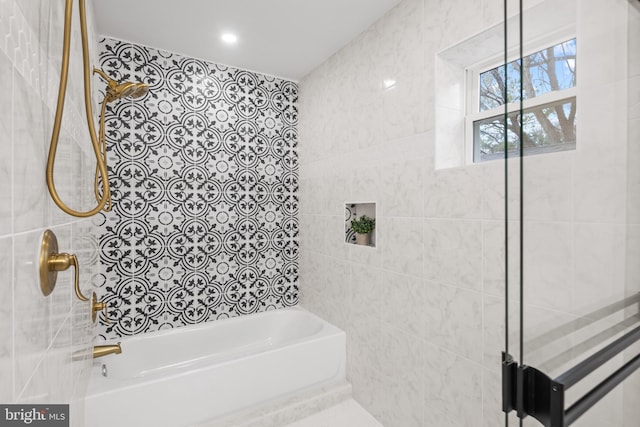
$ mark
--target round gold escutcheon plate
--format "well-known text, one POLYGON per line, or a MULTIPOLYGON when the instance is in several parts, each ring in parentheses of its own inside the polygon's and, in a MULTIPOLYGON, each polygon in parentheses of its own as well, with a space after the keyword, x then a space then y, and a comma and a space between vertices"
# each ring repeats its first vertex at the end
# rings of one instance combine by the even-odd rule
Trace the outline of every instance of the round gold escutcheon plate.
POLYGON ((50 230, 46 230, 43 235, 41 244, 39 262, 40 287, 44 296, 48 296, 54 290, 57 279, 57 272, 49 268, 49 260, 52 254, 58 254, 58 243, 55 234, 50 230))

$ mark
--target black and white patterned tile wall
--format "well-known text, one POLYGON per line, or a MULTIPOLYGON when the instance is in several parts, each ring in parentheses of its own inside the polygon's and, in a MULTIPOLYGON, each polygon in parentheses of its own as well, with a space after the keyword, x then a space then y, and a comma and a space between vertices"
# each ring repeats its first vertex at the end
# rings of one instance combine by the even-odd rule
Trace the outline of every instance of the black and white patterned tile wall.
POLYGON ((297 85, 292 82, 108 38, 101 41, 100 67, 115 80, 143 81, 151 87, 146 97, 134 101, 122 100, 109 105, 106 124, 107 152, 114 203, 113 210, 100 216, 102 271, 97 280, 101 298, 108 302, 109 324, 101 317, 101 335, 108 339, 241 315, 294 305, 298 302, 298 280, 299 222, 297 132, 297 85))

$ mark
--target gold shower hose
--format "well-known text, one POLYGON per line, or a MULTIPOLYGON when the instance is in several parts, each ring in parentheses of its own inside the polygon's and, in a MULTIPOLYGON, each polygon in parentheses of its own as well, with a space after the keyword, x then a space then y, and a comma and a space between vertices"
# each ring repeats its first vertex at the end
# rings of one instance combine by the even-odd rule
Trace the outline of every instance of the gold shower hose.
POLYGON ((62 63, 57 105, 46 169, 46 178, 47 186, 54 202, 63 212, 76 217, 91 217, 102 210, 111 211, 111 198, 106 161, 106 152, 104 138, 104 128, 106 101, 102 104, 100 119, 100 140, 97 139, 95 128, 91 103, 91 93, 88 39, 87 34, 85 0, 79 0, 79 7, 83 57, 84 79, 84 98, 88 128, 97 163, 96 170, 96 177, 94 181, 94 190, 98 204, 95 208, 84 212, 71 209, 60 198, 55 187, 53 173, 66 92, 69 61, 73 0, 66 0, 65 11, 64 33, 62 63), (102 181, 102 193, 99 188, 99 176, 102 181))

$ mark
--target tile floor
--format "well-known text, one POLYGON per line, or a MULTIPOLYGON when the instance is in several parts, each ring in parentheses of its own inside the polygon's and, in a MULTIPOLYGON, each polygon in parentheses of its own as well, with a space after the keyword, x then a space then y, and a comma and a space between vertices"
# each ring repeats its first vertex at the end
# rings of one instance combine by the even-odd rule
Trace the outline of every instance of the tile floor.
POLYGON ((361 427, 384 427, 379 422, 353 399, 349 399, 337 405, 336 405, 303 419, 285 426, 286 427, 352 427, 356 426, 361 427))

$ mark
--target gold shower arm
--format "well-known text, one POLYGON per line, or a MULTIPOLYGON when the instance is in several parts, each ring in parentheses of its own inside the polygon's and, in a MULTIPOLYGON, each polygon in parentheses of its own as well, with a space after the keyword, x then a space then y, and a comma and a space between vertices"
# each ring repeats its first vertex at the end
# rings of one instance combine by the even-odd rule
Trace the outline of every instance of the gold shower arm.
POLYGON ((109 77, 103 70, 96 68, 93 69, 94 74, 97 73, 111 86, 114 80, 109 77))
MULTIPOLYGON (((82 40, 84 75, 84 97, 88 128, 94 153, 96 157, 97 165, 102 181, 103 188, 102 195, 98 200, 98 205, 93 209, 84 212, 71 209, 60 198, 55 187, 53 172, 64 106, 68 75, 73 0, 66 0, 65 9, 65 19, 61 73, 56 112, 52 134, 50 148, 47 162, 46 175, 47 186, 54 202, 61 210, 70 215, 78 217, 90 217, 101 211, 108 205, 107 211, 111 206, 110 199, 111 197, 107 170, 105 159, 102 155, 100 146, 96 135, 91 104, 91 93, 88 42, 86 23, 86 17, 85 0, 79 0, 80 19, 82 40)), ((96 189, 96 195, 100 192, 96 189)))

